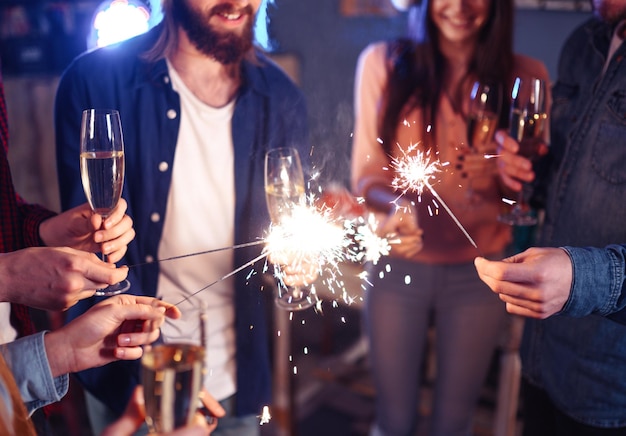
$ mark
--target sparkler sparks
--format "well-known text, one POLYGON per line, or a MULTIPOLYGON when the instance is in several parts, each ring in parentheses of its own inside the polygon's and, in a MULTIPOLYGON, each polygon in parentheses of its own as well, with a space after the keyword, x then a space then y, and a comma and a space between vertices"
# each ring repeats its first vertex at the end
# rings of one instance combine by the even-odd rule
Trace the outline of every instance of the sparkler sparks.
POLYGON ((415 191, 419 198, 426 186, 432 194, 438 201, 472 245, 480 252, 475 242, 454 214, 432 186, 431 180, 435 179, 435 175, 440 172, 443 165, 438 159, 435 159, 430 156, 430 150, 425 153, 421 150, 417 150, 417 144, 411 144, 406 151, 402 150, 403 154, 402 158, 392 158, 391 166, 397 173, 392 182, 392 186, 400 191, 404 196, 408 191, 415 191))
POLYGON ((391 249, 390 241, 386 238, 378 236, 375 231, 377 224, 376 219, 374 214, 369 214, 367 218, 361 217, 356 218, 352 226, 354 232, 353 237, 359 248, 352 252, 352 257, 356 262, 367 261, 371 261, 376 265, 381 256, 388 255, 391 249))
POLYGON ((365 216, 361 214, 347 218, 339 215, 336 204, 329 205, 311 195, 305 203, 296 205, 281 219, 280 224, 270 226, 266 237, 253 242, 162 259, 153 262, 169 261, 209 253, 252 246, 259 244, 266 244, 261 254, 218 279, 184 297, 176 306, 206 290, 218 283, 249 267, 253 267, 248 277, 255 273, 253 265, 264 258, 263 273, 269 269, 268 258, 273 264, 273 276, 278 280, 278 292, 285 292, 287 288, 285 280, 287 274, 303 276, 306 282, 302 287, 309 287, 308 295, 304 296, 308 302, 313 304, 318 312, 322 311, 321 301, 317 294, 314 281, 321 275, 320 282, 333 294, 341 298, 345 303, 350 304, 355 301, 346 288, 340 266, 342 262, 361 263, 365 261, 377 262, 381 256, 388 254, 393 241, 378 236, 375 231, 377 224, 373 214, 365 216))
POLYGON ((414 155, 411 153, 417 149, 417 144, 412 144, 406 151, 402 150, 403 154, 402 158, 393 158, 391 165, 397 174, 392 181, 392 187, 401 191, 403 195, 410 191, 415 191, 419 197, 423 193, 424 187, 428 187, 432 192, 432 187, 428 180, 434 179, 436 174, 441 171, 442 164, 436 159, 432 159, 430 155, 430 149, 426 153, 418 149, 414 155))
MULTIPOLYGON (((328 291, 342 299, 348 305, 355 301, 346 288, 340 265, 344 261, 359 263, 366 261, 377 262, 380 257, 390 252, 390 241, 375 234, 376 223, 374 216, 370 215, 366 218, 360 215, 349 218, 338 215, 336 204, 331 206, 311 196, 306 204, 298 204, 281 220, 280 224, 271 226, 269 235, 265 238, 266 244, 265 250, 274 264, 274 276, 278 280, 279 290, 286 287, 284 281, 284 272, 279 264, 290 264, 290 272, 301 270, 302 275, 310 275, 311 279, 321 276, 321 282, 328 291)), ((315 304, 316 311, 322 311, 321 301, 313 284, 310 288, 309 302, 315 304)))
POLYGON ((270 408, 266 405, 267 406, 263 406, 262 413, 260 417, 260 425, 268 424, 269 423, 271 419, 271 415, 269 409, 270 408))

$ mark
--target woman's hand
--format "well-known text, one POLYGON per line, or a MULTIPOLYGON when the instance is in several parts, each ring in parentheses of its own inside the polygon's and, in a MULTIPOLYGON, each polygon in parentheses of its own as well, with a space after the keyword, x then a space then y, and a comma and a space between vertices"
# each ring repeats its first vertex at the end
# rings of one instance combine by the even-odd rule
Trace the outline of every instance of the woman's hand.
POLYGON ((379 236, 387 238, 391 247, 391 253, 399 257, 410 258, 416 255, 423 248, 422 231, 418 224, 417 212, 413 205, 409 204, 405 204, 391 210, 386 219, 380 223, 377 232, 379 236))

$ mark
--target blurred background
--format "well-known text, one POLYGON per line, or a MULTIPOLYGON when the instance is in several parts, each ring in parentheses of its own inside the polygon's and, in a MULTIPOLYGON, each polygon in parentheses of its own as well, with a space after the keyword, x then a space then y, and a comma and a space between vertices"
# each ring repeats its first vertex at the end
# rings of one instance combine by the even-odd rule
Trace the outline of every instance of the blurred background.
MULTIPOLYGON (((53 210, 59 210, 54 151, 53 106, 59 76, 71 60, 83 51, 142 33, 161 20, 159 0, 86 0, 64 1, 24 0, 18 1, 0 0, 0 52, 8 109, 11 141, 9 153, 14 181, 18 190, 28 201, 42 204, 53 210)), ((369 42, 392 38, 404 34, 406 15, 395 11, 387 0, 265 0, 257 18, 257 41, 288 73, 301 88, 308 99, 311 140, 322 183, 347 186, 353 116, 352 107, 354 75, 358 54, 369 42)), ((365 435, 372 418, 375 393, 369 381, 366 347, 361 335, 358 266, 349 265, 345 267, 347 285, 356 297, 353 304, 324 302, 322 314, 311 310, 291 315, 276 310, 274 315, 276 338, 274 345, 276 389, 277 398, 273 420, 262 428, 265 435, 365 435)), ((543 60, 554 79, 559 49, 571 30, 590 15, 589 2, 584 0, 518 0, 515 31, 515 50, 543 60)), ((514 435, 518 429, 515 419, 518 403, 500 405, 503 383, 502 359, 515 357, 515 333, 521 324, 513 322, 511 331, 504 334, 501 354, 494 357, 494 364, 476 419, 475 435, 514 435)), ((71 394, 56 408, 56 434, 89 436, 78 384, 73 381, 71 394)), ((39 314, 42 324, 54 325, 63 321, 58 314, 39 314)), ((424 386, 424 404, 419 413, 428 415, 428 388, 424 386)))

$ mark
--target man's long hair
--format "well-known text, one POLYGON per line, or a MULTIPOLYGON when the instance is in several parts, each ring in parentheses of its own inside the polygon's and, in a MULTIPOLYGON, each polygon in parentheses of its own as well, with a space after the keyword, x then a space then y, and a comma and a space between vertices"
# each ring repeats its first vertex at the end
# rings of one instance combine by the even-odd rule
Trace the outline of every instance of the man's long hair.
MULTIPOLYGON (((437 43, 437 29, 429 14, 429 0, 418 1, 409 9, 408 37, 391 42, 388 47, 388 63, 390 71, 386 89, 386 100, 384 104, 384 112, 379 129, 385 151, 389 154, 395 141, 396 131, 402 117, 412 109, 422 108, 424 129, 423 138, 427 147, 432 147, 427 138, 434 138, 434 122, 439 100, 442 92, 445 63, 437 43), (431 125, 431 132, 426 136, 426 128, 431 125)), ((475 50, 470 62, 465 78, 473 77, 498 83, 504 96, 512 81, 512 74, 514 54, 512 49, 514 0, 491 0, 489 15, 479 34, 475 50)), ((508 112, 504 103, 500 116, 499 127, 507 126, 508 112)), ((453 101, 460 102, 463 95, 452 95, 453 101)), ((461 93, 461 87, 455 93, 461 93)))

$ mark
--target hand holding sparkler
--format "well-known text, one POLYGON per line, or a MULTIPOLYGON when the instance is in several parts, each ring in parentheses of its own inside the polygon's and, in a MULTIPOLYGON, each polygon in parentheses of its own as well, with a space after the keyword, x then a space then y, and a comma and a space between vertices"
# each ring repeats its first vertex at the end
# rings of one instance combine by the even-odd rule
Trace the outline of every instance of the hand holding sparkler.
POLYGON ((281 265, 281 278, 285 285, 290 287, 307 286, 314 282, 319 277, 319 265, 318 261, 308 260, 301 255, 302 250, 295 251, 287 249, 281 251, 271 252, 268 256, 268 261, 274 264, 281 265))
POLYGON ((475 265, 480 277, 506 304, 506 310, 510 313, 535 318, 544 319, 560 311, 568 300, 572 287, 572 263, 567 253, 562 248, 531 248, 523 252, 500 261, 490 261, 481 257, 475 259, 475 265))
POLYGON ((422 231, 418 224, 417 213, 415 206, 411 203, 405 203, 401 205, 395 205, 389 213, 386 219, 381 222, 377 230, 377 234, 393 241, 390 252, 395 255, 405 258, 410 258, 416 255, 423 248, 422 231))

